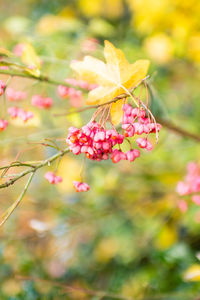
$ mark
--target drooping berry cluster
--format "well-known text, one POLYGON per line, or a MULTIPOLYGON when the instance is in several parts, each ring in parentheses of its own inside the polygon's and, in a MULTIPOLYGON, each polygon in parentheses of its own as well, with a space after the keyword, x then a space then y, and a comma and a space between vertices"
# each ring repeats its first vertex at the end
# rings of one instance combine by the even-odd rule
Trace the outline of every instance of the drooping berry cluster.
POLYGON ((23 120, 25 122, 34 117, 34 115, 31 111, 27 111, 21 108, 17 107, 9 107, 8 110, 8 115, 9 113, 12 118, 19 118, 23 120))
POLYGON ((69 127, 69 134, 67 140, 66 140, 68 144, 71 151, 76 155, 81 153, 85 153, 86 157, 92 160, 96 160, 98 161, 105 160, 109 159, 109 154, 113 153, 113 147, 118 144, 119 145, 123 143, 124 137, 123 135, 119 134, 116 130, 112 129, 108 130, 102 128, 100 124, 93 121, 84 126, 80 129, 73 127, 69 127))
MULTIPOLYGON (((192 201, 198 205, 200 205, 200 166, 196 163, 192 162, 187 165, 187 173, 185 177, 184 181, 179 181, 176 188, 177 193, 181 196, 191 195, 191 197, 192 201)), ((181 202, 182 204, 184 203, 182 202, 181 202)))
POLYGON ((20 91, 15 91, 15 90, 11 88, 7 88, 6 91, 6 96, 9 101, 14 102, 12 101, 17 101, 24 100, 27 96, 26 92, 20 91))
POLYGON ((50 171, 46 173, 45 176, 44 176, 47 181, 52 184, 57 184, 61 182, 63 181, 61 180, 63 180, 61 176, 58 176, 53 172, 50 171))
POLYGON ((0 119, 0 131, 1 131, 5 130, 8 125, 8 121, 3 119, 0 119))
MULTIPOLYGON (((85 153, 86 157, 92 160, 98 160, 96 161, 106 160, 111 158, 114 164, 122 160, 126 160, 133 161, 140 156, 140 151, 137 149, 131 149, 125 153, 126 152, 121 151, 120 146, 123 142, 125 138, 129 137, 133 137, 134 135, 149 134, 160 130, 161 126, 157 124, 152 123, 149 118, 147 118, 144 110, 138 108, 134 108, 126 103, 123 107, 124 114, 122 118, 122 129, 124 130, 123 134, 118 133, 115 129, 107 129, 98 123, 94 121, 90 122, 84 126, 80 129, 73 127, 69 127, 69 134, 66 141, 72 153, 76 155, 83 153, 85 153), (117 145, 119 149, 114 148, 117 145)), ((147 137, 141 137, 136 140, 137 145, 141 148, 144 148, 148 150, 152 150, 152 144, 148 141, 147 137)))
POLYGON ((43 97, 40 95, 37 94, 32 96, 31 103, 32 105, 41 109, 47 109, 51 107, 53 103, 53 99, 50 97, 43 97))
POLYGON ((83 96, 81 91, 76 89, 77 88, 85 89, 85 90, 89 91, 97 87, 97 85, 95 84, 90 84, 86 81, 82 80, 77 80, 73 78, 69 78, 65 79, 65 81, 66 83, 71 85, 75 87, 68 87, 63 85, 59 85, 58 88, 58 93, 61 98, 64 99, 68 98, 71 106, 78 107, 82 105, 83 96))
MULTIPOLYGON (((160 131, 161 127, 161 125, 157 123, 151 121, 149 117, 146 117, 146 113, 144 109, 134 108, 130 105, 126 103, 123 107, 124 114, 122 118, 122 127, 125 131, 124 135, 127 137, 133 137, 136 133, 136 135, 140 135, 144 134, 146 135, 160 131)), ((136 140, 136 142, 140 148, 144 148, 149 151, 153 148, 151 142, 146 138, 141 137, 136 140)))
POLYGON ((73 181, 73 185, 77 192, 87 192, 90 188, 90 186, 86 183, 85 182, 73 181))

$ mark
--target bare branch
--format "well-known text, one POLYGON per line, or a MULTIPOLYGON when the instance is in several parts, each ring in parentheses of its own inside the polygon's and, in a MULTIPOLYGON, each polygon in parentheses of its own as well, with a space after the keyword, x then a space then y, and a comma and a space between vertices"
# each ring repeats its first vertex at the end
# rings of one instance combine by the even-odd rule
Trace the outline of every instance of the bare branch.
POLYGON ((49 164, 54 161, 58 158, 64 155, 69 152, 69 149, 67 148, 62 151, 60 151, 56 154, 49 158, 34 166, 31 166, 31 168, 20 173, 16 176, 8 181, 0 185, 0 189, 3 188, 5 188, 15 183, 16 181, 25 176, 28 174, 35 172, 39 169, 49 164))
POLYGON ((34 173, 35 172, 32 172, 24 188, 19 197, 6 211, 0 218, 0 227, 4 224, 11 215, 18 205, 19 205, 28 189, 29 186, 32 180, 34 173))

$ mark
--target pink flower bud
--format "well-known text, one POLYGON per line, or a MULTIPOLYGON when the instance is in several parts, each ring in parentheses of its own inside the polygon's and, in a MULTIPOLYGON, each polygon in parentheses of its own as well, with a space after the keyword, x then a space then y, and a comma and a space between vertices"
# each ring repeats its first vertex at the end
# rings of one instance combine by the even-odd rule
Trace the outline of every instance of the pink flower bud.
POLYGON ((135 158, 136 158, 134 154, 134 150, 129 150, 131 151, 127 151, 126 154, 127 160, 131 161, 131 162, 135 160, 135 158))
POLYGON ((6 97, 7 97, 9 101, 15 101, 24 100, 27 96, 26 92, 19 91, 15 91, 15 90, 11 88, 7 88, 6 91, 6 97))
POLYGON ((49 181, 49 183, 53 184, 57 184, 61 182, 62 182, 62 177, 58 176, 57 176, 52 172, 47 172, 44 177, 49 181))
POLYGON ((47 109, 51 107, 53 103, 53 102, 52 98, 48 97, 46 97, 46 98, 39 95, 34 95, 32 98, 31 102, 33 106, 35 106, 42 109, 43 108, 47 109))
POLYGON ((77 181, 73 181, 74 188, 75 188, 77 192, 87 192, 90 188, 90 186, 86 183, 77 181))
POLYGON ((0 119, 0 131, 1 131, 5 130, 8 125, 8 121, 6 120, 0 119))
POLYGON ((138 138, 136 141, 136 142, 140 148, 146 148, 147 146, 147 139, 145 138, 138 138))

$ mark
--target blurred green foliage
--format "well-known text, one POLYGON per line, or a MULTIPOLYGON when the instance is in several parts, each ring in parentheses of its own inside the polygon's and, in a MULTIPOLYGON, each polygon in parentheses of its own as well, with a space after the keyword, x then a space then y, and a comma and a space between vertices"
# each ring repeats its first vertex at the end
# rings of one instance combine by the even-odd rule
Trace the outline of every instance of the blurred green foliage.
MULTIPOLYGON (((70 154, 63 158, 59 166, 59 174, 64 177, 64 182, 56 187, 48 184, 43 178, 44 173, 48 168, 37 173, 24 200, 0 232, 0 299, 18 300, 23 299, 33 300, 68 299, 114 299, 114 294, 122 299, 147 300, 159 299, 168 300, 197 300, 199 296, 200 278, 193 276, 194 282, 185 280, 184 273, 192 266, 197 263, 197 274, 200 270, 199 256, 200 246, 200 208, 191 203, 186 214, 182 214, 177 207, 178 199, 175 189, 177 183, 184 175, 186 165, 188 161, 199 160, 199 146, 196 142, 176 135, 163 128, 158 144, 150 154, 145 154, 133 164, 122 162, 117 166, 107 162, 98 163, 87 161, 84 166, 84 174, 92 188, 88 193, 78 194, 73 190, 71 182, 79 175, 82 160, 70 154), (105 295, 98 293, 93 291, 103 291, 105 295)), ((0 5, 0 46, 11 51, 17 43, 30 42, 43 62, 41 72, 57 80, 62 80, 71 74, 69 64, 71 60, 81 58, 88 52, 83 49, 83 43, 90 38, 98 39, 99 43, 93 54, 102 59, 103 40, 108 39, 123 50, 130 62, 140 58, 149 58, 151 62, 151 82, 155 90, 152 108, 156 116, 169 118, 176 124, 193 132, 200 132, 199 116, 200 112, 199 98, 200 94, 200 2, 196 0, 187 1, 171 0, 116 0, 81 0, 77 1, 57 0, 6 0, 1 0, 0 5)), ((40 160, 53 154, 54 150, 35 144, 46 138, 57 139, 57 143, 63 147, 69 125, 81 126, 91 118, 91 111, 68 117, 54 117, 53 113, 63 112, 70 108, 68 101, 61 100, 57 94, 56 88, 45 83, 34 82, 14 77, 9 84, 15 88, 26 90, 28 94, 27 108, 32 94, 39 93, 53 97, 55 105, 51 111, 39 113, 35 110, 36 120, 28 126, 22 126, 14 122, 5 132, 1 132, 0 149, 1 166, 11 162, 20 153, 20 160, 40 160)), ((24 180, 0 193, 0 209, 1 213, 15 201, 24 184, 24 180)), ((1 79, 7 80, 7 76, 1 75, 1 79)))

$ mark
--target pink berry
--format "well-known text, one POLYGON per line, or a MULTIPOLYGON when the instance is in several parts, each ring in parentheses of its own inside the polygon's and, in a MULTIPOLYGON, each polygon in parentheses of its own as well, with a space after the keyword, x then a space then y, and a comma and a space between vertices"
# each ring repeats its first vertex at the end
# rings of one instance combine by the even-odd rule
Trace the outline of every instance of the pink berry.
POLYGON ((73 181, 74 188, 75 188, 77 192, 87 192, 90 188, 90 186, 86 183, 77 181, 73 181))
POLYGON ((6 91, 6 96, 8 99, 8 100, 12 102, 13 101, 17 101, 24 100, 27 96, 26 92, 19 91, 15 91, 15 90, 11 88, 7 88, 6 91))
POLYGON ((0 131, 1 131, 5 130, 8 125, 8 121, 6 120, 0 119, 0 131))
POLYGON ((44 177, 49 181, 49 183, 53 184, 57 184, 61 182, 62 182, 62 177, 56 175, 52 172, 47 172, 44 177))

